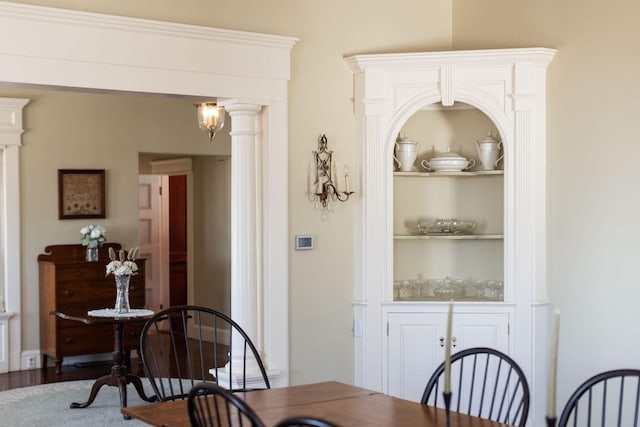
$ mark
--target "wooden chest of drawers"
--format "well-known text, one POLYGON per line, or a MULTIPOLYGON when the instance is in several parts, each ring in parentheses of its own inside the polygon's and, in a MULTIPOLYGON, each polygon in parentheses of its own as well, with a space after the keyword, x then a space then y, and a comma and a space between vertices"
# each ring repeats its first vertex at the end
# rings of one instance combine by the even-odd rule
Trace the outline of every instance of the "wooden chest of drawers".
MULTIPOLYGON (((109 325, 88 325, 75 321, 62 319, 48 313, 53 310, 72 316, 86 315, 87 311, 94 309, 113 308, 116 298, 116 288, 113 276, 106 276, 106 266, 108 262, 108 248, 112 247, 117 251, 122 247, 118 243, 108 243, 99 249, 99 260, 95 262, 85 262, 85 247, 78 245, 53 245, 45 248, 45 254, 38 255, 40 295, 40 345, 42 356, 42 368, 47 367, 47 357, 53 358, 56 366, 56 372, 60 372, 63 357, 112 352, 114 347, 113 328, 109 325)), ((145 306, 145 259, 138 259, 139 273, 131 278, 129 291, 131 308, 141 308, 145 306)), ((124 337, 124 346, 127 352, 139 348, 139 337, 143 324, 137 323, 125 326, 124 337)))

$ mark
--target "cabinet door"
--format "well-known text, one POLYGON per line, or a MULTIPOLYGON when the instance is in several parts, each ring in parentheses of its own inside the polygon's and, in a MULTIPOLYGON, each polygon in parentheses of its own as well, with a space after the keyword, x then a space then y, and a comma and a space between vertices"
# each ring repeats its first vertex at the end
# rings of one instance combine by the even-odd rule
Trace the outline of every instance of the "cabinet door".
POLYGON ((455 313, 452 319, 452 341, 455 341, 455 347, 452 348, 452 353, 465 349, 473 347, 489 347, 508 353, 508 343, 509 321, 508 314, 504 313, 481 314, 473 313, 455 313))
MULTIPOLYGON (((389 313, 388 318, 387 356, 388 394, 413 401, 420 401, 428 380, 438 365, 444 361, 444 342, 446 334, 446 313, 410 312, 412 313, 389 313)), ((508 352, 509 316, 505 313, 454 313, 452 324, 452 346, 455 341, 452 353, 471 347, 489 347, 508 352)))
POLYGON ((438 313, 390 313, 388 317, 388 345, 387 349, 388 373, 388 394, 413 401, 419 401, 429 378, 435 369, 444 359, 444 353, 438 338, 446 333, 446 314, 438 313))

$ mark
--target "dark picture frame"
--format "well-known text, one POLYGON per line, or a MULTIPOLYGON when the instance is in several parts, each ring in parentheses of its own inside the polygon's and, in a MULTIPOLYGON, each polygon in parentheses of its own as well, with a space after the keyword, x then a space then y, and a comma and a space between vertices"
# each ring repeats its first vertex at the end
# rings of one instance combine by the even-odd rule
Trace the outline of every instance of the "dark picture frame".
POLYGON ((106 218, 105 175, 105 170, 89 169, 59 169, 58 174, 59 206, 59 219, 75 219, 106 218))

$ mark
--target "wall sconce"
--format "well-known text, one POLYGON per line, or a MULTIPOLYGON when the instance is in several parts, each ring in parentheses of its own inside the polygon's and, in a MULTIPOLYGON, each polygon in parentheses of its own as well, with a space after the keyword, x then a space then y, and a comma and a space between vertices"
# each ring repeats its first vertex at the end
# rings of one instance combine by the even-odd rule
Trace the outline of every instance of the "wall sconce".
POLYGON ((205 103, 194 104, 197 109, 197 119, 200 129, 207 132, 210 141, 212 141, 216 133, 223 128, 225 119, 225 112, 223 107, 219 107, 216 103, 205 103))
POLYGON ((351 190, 348 170, 345 166, 344 172, 345 186, 344 191, 339 191, 337 186, 334 182, 336 182, 334 166, 332 160, 332 151, 328 150, 327 145, 328 141, 324 134, 319 138, 318 145, 318 151, 313 151, 315 162, 315 172, 314 192, 312 200, 316 210, 322 208, 322 219, 325 220, 331 207, 331 202, 337 200, 341 202, 346 202, 354 192, 351 190), (333 175, 334 181, 331 180, 333 175))

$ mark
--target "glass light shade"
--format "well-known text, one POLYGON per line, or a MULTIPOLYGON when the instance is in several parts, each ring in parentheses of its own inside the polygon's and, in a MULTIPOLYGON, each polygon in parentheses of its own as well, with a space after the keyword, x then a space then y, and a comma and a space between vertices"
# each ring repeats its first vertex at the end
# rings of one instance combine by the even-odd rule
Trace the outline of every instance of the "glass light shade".
POLYGON ((212 140, 216 133, 223 128, 225 117, 224 107, 220 107, 215 103, 201 103, 196 105, 197 109, 197 119, 200 129, 208 133, 210 141, 212 140))

